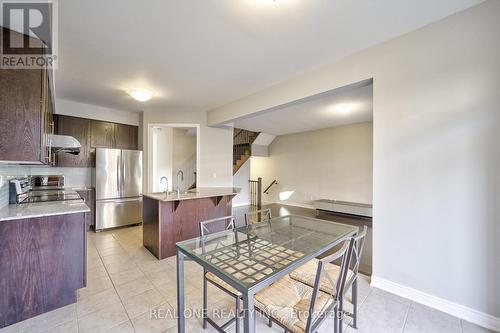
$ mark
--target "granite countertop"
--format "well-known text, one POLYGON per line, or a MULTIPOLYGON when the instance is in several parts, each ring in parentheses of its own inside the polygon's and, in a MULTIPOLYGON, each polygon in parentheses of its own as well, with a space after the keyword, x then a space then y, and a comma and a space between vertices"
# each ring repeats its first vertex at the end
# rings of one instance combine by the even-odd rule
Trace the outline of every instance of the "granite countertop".
POLYGON ((0 208, 0 222, 4 221, 20 219, 41 217, 50 216, 69 214, 90 212, 90 210, 83 200, 69 200, 65 201, 58 201, 35 203, 29 203, 16 205, 15 203, 2 208, 0 208))
POLYGON ((181 193, 178 197, 177 192, 173 191, 169 191, 167 195, 163 192, 148 193, 144 193, 143 196, 151 198, 155 200, 167 202, 172 201, 188 200, 205 198, 230 195, 234 195, 238 194, 241 189, 237 188, 230 187, 226 188, 218 187, 206 187, 202 188, 197 188, 193 190, 181 192, 181 193))

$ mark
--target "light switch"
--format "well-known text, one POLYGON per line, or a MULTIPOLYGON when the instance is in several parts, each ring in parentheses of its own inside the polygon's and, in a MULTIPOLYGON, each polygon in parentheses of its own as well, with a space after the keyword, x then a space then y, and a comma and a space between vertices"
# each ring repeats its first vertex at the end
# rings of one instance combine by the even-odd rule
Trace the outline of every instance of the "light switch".
POLYGON ((217 178, 217 175, 214 171, 212 174, 212 178, 215 178, 213 179, 217 178))

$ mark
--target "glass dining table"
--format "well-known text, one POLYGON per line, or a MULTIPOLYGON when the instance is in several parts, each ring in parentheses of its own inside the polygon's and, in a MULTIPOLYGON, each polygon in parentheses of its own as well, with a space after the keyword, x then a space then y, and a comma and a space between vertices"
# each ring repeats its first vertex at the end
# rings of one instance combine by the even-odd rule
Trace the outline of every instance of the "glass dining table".
POLYGON ((308 261, 337 246, 349 237, 356 235, 358 231, 358 227, 318 219, 294 215, 289 215, 271 219, 270 222, 262 222, 229 230, 223 231, 177 243, 177 282, 178 332, 185 333, 184 265, 184 260, 191 260, 202 266, 206 272, 211 272, 234 288, 242 293, 243 299, 243 325, 245 333, 255 333, 254 295, 282 277, 288 274, 308 261))

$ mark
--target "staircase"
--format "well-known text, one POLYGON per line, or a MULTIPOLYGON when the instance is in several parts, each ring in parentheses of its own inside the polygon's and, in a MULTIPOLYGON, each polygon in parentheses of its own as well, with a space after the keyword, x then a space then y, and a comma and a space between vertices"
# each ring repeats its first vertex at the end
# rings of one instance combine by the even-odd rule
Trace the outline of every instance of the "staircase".
POLYGON ((233 175, 237 172, 244 163, 250 158, 251 154, 251 148, 252 144, 260 133, 254 132, 243 129, 234 128, 233 143, 233 175))

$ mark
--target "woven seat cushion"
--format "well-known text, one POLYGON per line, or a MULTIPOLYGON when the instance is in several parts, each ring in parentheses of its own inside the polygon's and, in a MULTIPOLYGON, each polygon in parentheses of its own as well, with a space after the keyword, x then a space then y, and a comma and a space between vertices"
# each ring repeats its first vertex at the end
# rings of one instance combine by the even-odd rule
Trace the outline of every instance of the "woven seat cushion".
MULTIPOLYGON (((318 264, 318 259, 313 259, 308 262, 302 266, 290 273, 290 277, 295 280, 299 281, 313 287, 315 282, 318 264)), ((336 265, 332 264, 326 264, 324 267, 328 273, 335 283, 339 273, 340 267, 336 265)), ((330 282, 325 275, 323 275, 320 282, 320 289, 326 293, 333 294, 334 290, 330 282)), ((348 277, 353 273, 350 269, 348 277)))
MULTIPOLYGON (((260 310, 280 323, 292 332, 297 333, 305 332, 308 316, 308 312, 311 300, 313 289, 309 286, 293 279, 286 275, 285 277, 272 284, 272 285, 256 294, 254 300, 255 306, 260 310)), ((315 305, 315 312, 319 311, 325 306, 330 305, 333 300, 330 296, 322 292, 318 292, 315 305)))
POLYGON ((211 281, 212 283, 220 286, 232 293, 232 294, 237 296, 241 296, 241 292, 232 287, 221 279, 212 273, 211 272, 207 272, 205 276, 206 276, 207 280, 211 281))

